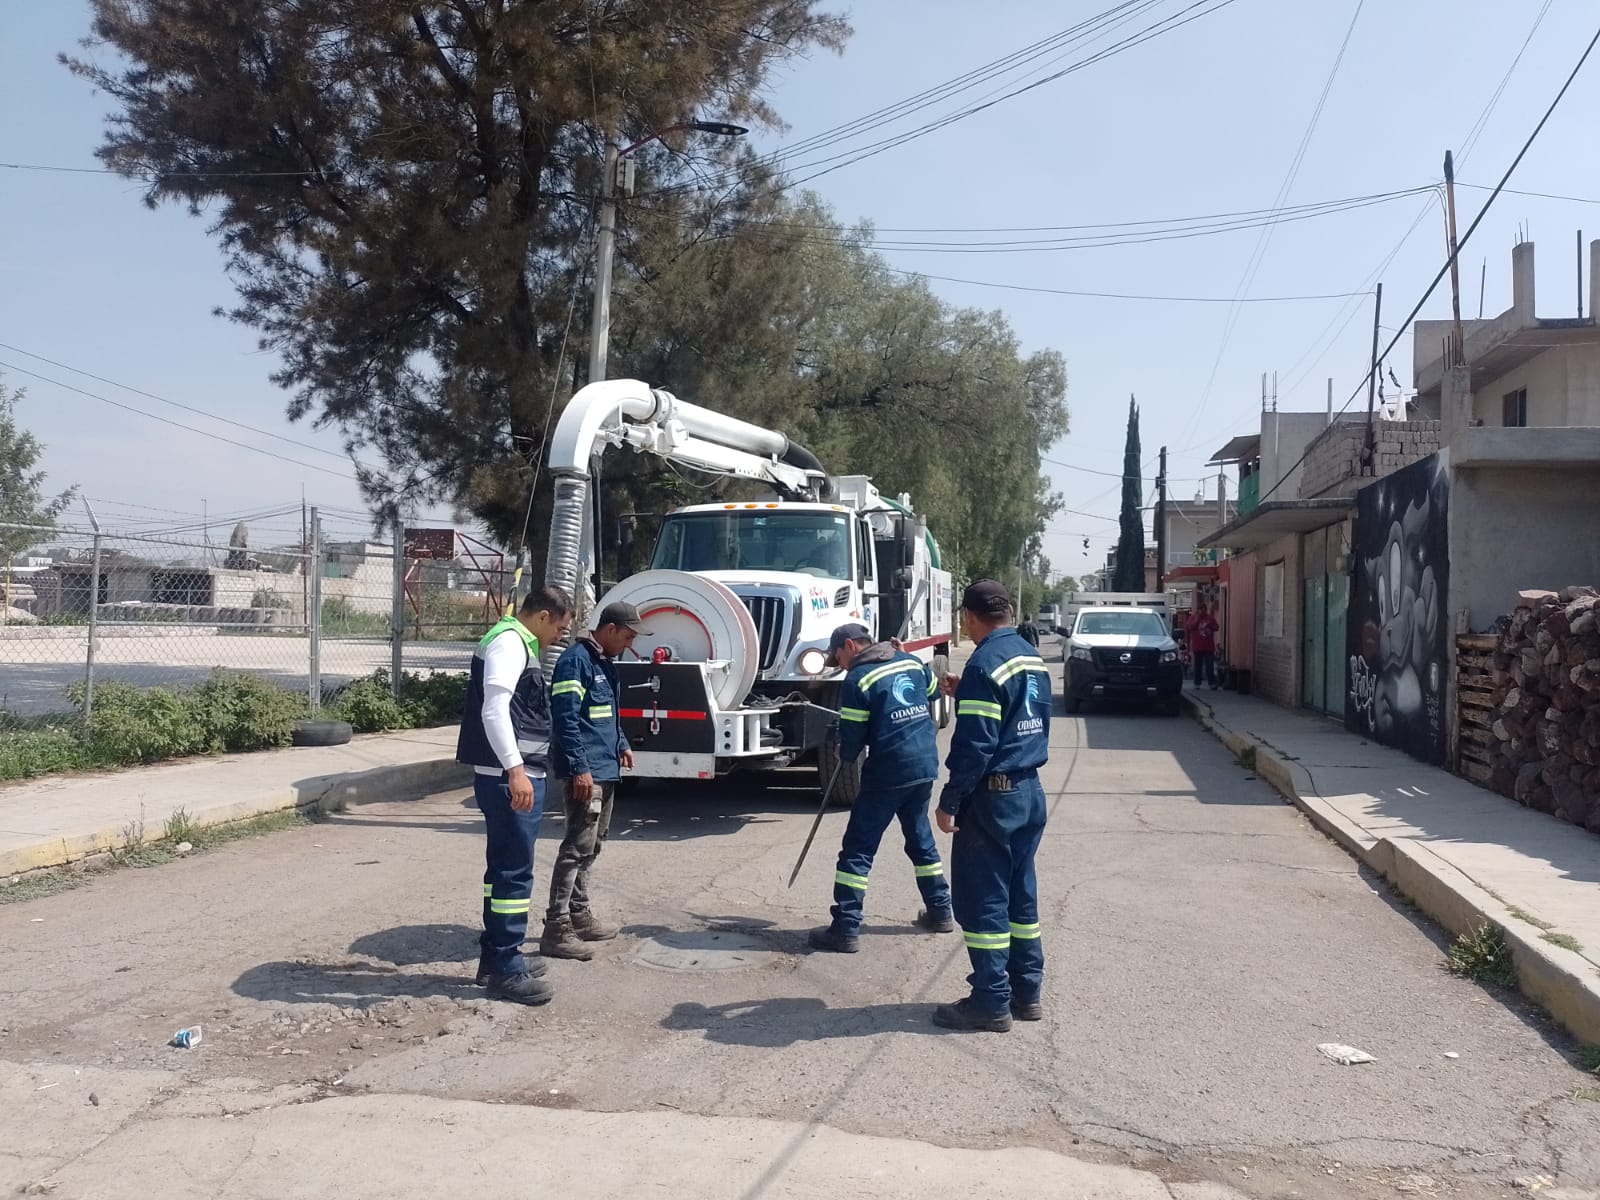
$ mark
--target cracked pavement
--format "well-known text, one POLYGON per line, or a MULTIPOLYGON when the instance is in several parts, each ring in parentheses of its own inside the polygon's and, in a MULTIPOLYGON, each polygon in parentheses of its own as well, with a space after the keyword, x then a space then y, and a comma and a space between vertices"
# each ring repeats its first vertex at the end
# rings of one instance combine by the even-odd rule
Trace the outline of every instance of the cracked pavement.
MULTIPOLYGON (((796 888, 783 887, 812 816, 813 778, 642 789, 623 802, 598 877, 597 902, 626 929, 592 964, 552 963, 557 1000, 539 1011, 489 1004, 472 985, 482 846, 478 816, 465 792, 358 808, 318 825, 246 841, 152 870, 107 872, 76 891, 0 907, 0 1192, 85 1196, 480 1195, 517 1162, 529 1182, 580 1196, 1046 1196, 1167 1197, 1502 1196, 1545 1175, 1544 1197, 1592 1196, 1600 1182, 1600 1112, 1562 1034, 1522 1002, 1447 975, 1439 935, 1188 721, 1109 711, 1057 719, 1047 783, 1052 817, 1038 861, 1048 968, 1046 1021, 1002 1035, 947 1035, 928 1024, 929 1006, 963 991, 961 940, 916 932, 917 891, 892 833, 872 874, 863 952, 849 957, 806 953, 804 931, 824 918, 843 812, 828 815, 796 888), (713 952, 717 930, 753 939, 738 970, 668 970, 639 961, 643 939, 672 931, 713 952), (1330 1040, 1360 1046, 1378 1062, 1340 1068, 1315 1050, 1330 1040), (195 1051, 167 1048, 173 1030, 199 1022, 206 1036, 195 1051), (559 1152, 579 1132, 604 1141, 606 1154, 559 1152)), ((535 873, 544 884, 561 823, 548 820, 535 873)))

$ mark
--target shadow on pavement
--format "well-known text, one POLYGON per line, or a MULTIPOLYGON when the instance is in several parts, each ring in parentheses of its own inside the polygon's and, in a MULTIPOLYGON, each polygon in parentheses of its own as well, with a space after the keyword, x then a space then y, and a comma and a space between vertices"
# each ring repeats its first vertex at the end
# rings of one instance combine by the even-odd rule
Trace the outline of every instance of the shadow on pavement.
POLYGON ((787 1047, 802 1042, 875 1036, 882 1033, 901 1032, 939 1036, 947 1033, 931 1023, 932 1003, 896 1003, 833 1008, 817 997, 768 999, 709 1006, 689 1001, 676 1005, 661 1024, 664 1029, 680 1031, 703 1031, 708 1040, 724 1044, 769 1048, 787 1047))
POLYGON ((360 936, 349 946, 349 953, 400 967, 442 962, 470 962, 476 958, 479 930, 454 923, 403 926, 360 936))
POLYGON ((471 977, 416 973, 385 965, 355 960, 343 963, 319 964, 280 961, 262 964, 245 971, 232 985, 233 992, 243 998, 272 1003, 297 1004, 330 1004, 364 1009, 394 998, 450 998, 480 994, 471 977))

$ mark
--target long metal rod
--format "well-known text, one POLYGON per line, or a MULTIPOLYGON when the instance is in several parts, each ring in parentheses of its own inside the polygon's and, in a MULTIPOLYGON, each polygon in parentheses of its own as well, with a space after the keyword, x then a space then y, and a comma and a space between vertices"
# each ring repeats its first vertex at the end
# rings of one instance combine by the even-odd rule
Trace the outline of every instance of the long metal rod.
POLYGON ((1447 149, 1444 162, 1449 249, 1449 263, 1452 294, 1453 338, 1451 365, 1458 365, 1464 357, 1464 337, 1461 317, 1459 267, 1459 248, 1457 236, 1453 155, 1447 149))
POLYGON ((310 534, 310 551, 306 569, 310 574, 310 610, 308 614, 308 709, 313 715, 320 709, 321 697, 320 669, 322 610, 322 536, 318 507, 312 506, 309 512, 310 534))
POLYGON ((1378 362, 1382 297, 1382 281, 1377 284, 1375 297, 1371 367, 1368 378, 1368 393, 1366 443, 1366 474, 1376 476, 1375 449, 1376 444, 1375 425, 1375 395, 1379 369, 1378 362))
MULTIPOLYGON (((392 694, 396 700, 403 699, 401 676, 403 661, 405 610, 406 567, 404 552, 404 524, 397 517, 393 524, 392 594, 391 599, 391 680, 392 694)), ((420 600, 420 582, 419 578, 419 604, 420 600)))
POLYGON ((102 539, 101 530, 96 516, 89 501, 86 497, 83 502, 93 530, 93 561, 88 608, 88 619, 85 670, 85 690, 83 706, 83 714, 86 725, 92 716, 100 586, 102 574, 102 539))
POLYGON ((788 882, 788 887, 791 889, 796 880, 817 833, 823 816, 827 810, 833 790, 844 764, 842 757, 838 761, 823 793, 820 806, 788 882))

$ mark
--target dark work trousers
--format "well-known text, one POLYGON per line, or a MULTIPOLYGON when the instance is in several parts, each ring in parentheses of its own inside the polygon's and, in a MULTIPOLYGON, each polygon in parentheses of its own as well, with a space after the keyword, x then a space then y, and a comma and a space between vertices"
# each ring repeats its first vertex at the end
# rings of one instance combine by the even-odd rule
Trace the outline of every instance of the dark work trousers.
POLYGON ((1027 1004, 1040 999, 1044 963, 1040 932, 1034 859, 1044 828, 1046 808, 1043 790, 1034 772, 1013 780, 1010 791, 978 791, 962 806, 952 847, 951 878, 955 918, 962 928, 973 970, 969 978, 974 1006, 989 1016, 1005 1013, 1012 999, 1027 1004))
POLYGON ((483 933, 480 939, 480 968, 496 975, 515 975, 527 970, 520 948, 526 939, 531 902, 534 848, 543 812, 546 784, 543 778, 532 778, 534 805, 529 812, 517 812, 511 808, 509 786, 505 774, 496 775, 474 774, 474 795, 486 823, 486 866, 483 885, 483 933))
POLYGON ((1193 655, 1194 667, 1194 683, 1197 688, 1204 682, 1214 688, 1216 683, 1215 653, 1211 651, 1194 651, 1193 655))
POLYGON ((861 926, 865 895, 872 863, 890 823, 898 818, 904 836, 906 853, 911 862, 925 906, 930 913, 944 913, 950 911, 950 893, 928 816, 933 780, 898 788, 863 791, 852 807, 838 859, 831 912, 833 929, 844 936, 856 936, 861 926))
POLYGON ((590 911, 588 886, 593 865, 601 852, 609 832, 616 788, 616 781, 595 782, 593 788, 603 802, 597 818, 588 812, 589 801, 579 802, 571 798, 571 780, 559 779, 554 781, 556 797, 565 809, 566 827, 553 870, 547 921, 555 921, 565 916, 590 911))

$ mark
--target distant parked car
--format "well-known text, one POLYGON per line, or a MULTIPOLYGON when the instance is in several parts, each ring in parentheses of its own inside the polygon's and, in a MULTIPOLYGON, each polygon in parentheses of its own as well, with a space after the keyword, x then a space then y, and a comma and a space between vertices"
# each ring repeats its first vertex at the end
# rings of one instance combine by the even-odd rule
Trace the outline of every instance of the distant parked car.
POLYGON ((1090 607, 1079 610, 1064 650, 1064 693, 1067 712, 1078 712, 1085 700, 1122 699, 1158 705, 1168 714, 1177 714, 1183 685, 1183 671, 1178 648, 1159 609, 1124 607, 1090 607))

